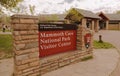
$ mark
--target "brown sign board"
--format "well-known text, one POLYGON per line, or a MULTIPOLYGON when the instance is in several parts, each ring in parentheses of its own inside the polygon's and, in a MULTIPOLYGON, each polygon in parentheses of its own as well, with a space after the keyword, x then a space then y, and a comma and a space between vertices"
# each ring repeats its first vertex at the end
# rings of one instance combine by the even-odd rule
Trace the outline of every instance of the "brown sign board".
POLYGON ((39 23, 39 53, 40 57, 43 57, 56 54, 69 51, 73 51, 76 50, 76 29, 77 29, 76 25, 70 24, 62 24, 46 23, 39 23))

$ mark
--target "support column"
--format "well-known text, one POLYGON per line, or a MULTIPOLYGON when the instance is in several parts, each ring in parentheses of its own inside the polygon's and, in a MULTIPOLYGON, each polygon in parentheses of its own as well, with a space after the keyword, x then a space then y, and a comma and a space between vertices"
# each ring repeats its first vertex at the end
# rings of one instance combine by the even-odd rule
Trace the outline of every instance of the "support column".
POLYGON ((38 18, 34 16, 18 15, 14 15, 11 17, 12 19, 13 32, 12 33, 14 41, 13 42, 14 48, 13 46, 14 56, 14 76, 41 76, 40 73, 40 60, 39 55, 38 40, 38 27, 37 22, 38 24, 38 18))
POLYGON ((84 37, 85 27, 80 25, 79 24, 77 31, 77 44, 76 44, 77 46, 77 50, 84 50, 85 46, 84 41, 84 37))
POLYGON ((118 27, 119 25, 118 30, 120 30, 120 21, 119 23, 118 27))
POLYGON ((81 25, 78 26, 77 33, 77 50, 85 50, 85 46, 84 39, 85 30, 87 27, 86 22, 87 24, 87 19, 84 18, 80 21, 82 22, 81 25))
POLYGON ((85 27, 86 27, 86 19, 84 17, 82 20, 82 26, 85 27))
POLYGON ((99 20, 95 20, 95 32, 98 32, 99 28, 99 20))
POLYGON ((110 29, 109 28, 108 24, 109 26, 109 21, 107 19, 106 24, 106 30, 110 29))
POLYGON ((93 19, 92 21, 92 29, 94 32, 94 27, 95 23, 93 19))
POLYGON ((91 31, 91 30, 79 25, 77 31, 77 45, 76 43, 77 47, 77 50, 81 50, 79 51, 83 50, 81 51, 93 50, 93 33, 95 33, 91 31), (91 40, 90 44, 90 48, 88 50, 85 46, 85 35, 89 33, 90 35, 91 33, 91 38, 90 42, 91 40))

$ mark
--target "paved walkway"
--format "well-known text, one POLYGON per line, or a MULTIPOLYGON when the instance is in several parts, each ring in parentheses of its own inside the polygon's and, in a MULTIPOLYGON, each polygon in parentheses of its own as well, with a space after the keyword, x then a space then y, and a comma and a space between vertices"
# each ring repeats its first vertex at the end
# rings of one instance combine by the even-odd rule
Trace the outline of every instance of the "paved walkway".
POLYGON ((109 50, 102 49, 98 49, 100 50, 95 50, 94 53, 94 58, 90 60, 82 62, 81 62, 67 66, 66 66, 62 68, 48 73, 43 75, 44 76, 109 76, 109 75, 115 68, 119 59, 119 55, 117 51, 115 50, 117 49, 107 49, 109 50))
MULTIPOLYGON (((120 54, 120 31, 101 31, 99 32, 94 35, 95 37, 93 38, 98 39, 98 35, 99 37, 100 33, 103 37, 103 41, 106 41, 112 43, 118 50, 120 54)), ((120 58, 119 61, 118 65, 117 65, 115 70, 114 70, 110 76, 120 76, 120 58)))
POLYGON ((13 70, 13 59, 12 58, 8 59, 0 60, 0 76, 12 76, 13 70))
MULTIPOLYGON (((87 61, 81 62, 67 66, 66 66, 62 68, 48 73, 41 76, 109 76, 109 74, 113 71, 116 66, 119 59, 119 55, 117 51, 115 50, 117 49, 110 49, 106 50, 104 49, 100 49, 98 50, 94 50, 94 54, 93 52, 94 58, 87 61)), ((11 76, 13 72, 13 59, 11 58, 12 59, 8 59, 0 60, 0 76, 11 76)))

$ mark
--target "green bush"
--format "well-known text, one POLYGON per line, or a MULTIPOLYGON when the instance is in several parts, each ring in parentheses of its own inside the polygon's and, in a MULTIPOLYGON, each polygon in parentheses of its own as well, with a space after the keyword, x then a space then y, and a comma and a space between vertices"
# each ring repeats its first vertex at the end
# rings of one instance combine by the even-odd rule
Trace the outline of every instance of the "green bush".
POLYGON ((81 61, 85 61, 93 58, 93 56, 87 56, 89 57, 85 57, 81 59, 81 61))
POLYGON ((103 43, 100 42, 95 40, 93 43, 94 48, 97 49, 104 49, 115 48, 113 45, 107 42, 103 42, 103 43))

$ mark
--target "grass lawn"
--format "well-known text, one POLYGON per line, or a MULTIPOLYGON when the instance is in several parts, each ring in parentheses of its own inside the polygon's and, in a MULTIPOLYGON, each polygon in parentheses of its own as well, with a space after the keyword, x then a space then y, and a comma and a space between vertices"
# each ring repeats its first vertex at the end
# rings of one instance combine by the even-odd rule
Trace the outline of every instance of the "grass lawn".
POLYGON ((0 35, 0 59, 12 57, 13 56, 12 45, 12 35, 0 35))
MULTIPOLYGON (((12 30, 11 31, 7 29, 6 28, 5 32, 11 32, 12 30)), ((0 29, 1 32, 3 30, 1 29, 0 29)))
POLYGON ((104 49, 115 48, 113 45, 107 42, 105 42, 101 43, 95 40, 93 43, 94 48, 97 49, 104 49))

